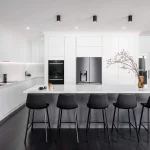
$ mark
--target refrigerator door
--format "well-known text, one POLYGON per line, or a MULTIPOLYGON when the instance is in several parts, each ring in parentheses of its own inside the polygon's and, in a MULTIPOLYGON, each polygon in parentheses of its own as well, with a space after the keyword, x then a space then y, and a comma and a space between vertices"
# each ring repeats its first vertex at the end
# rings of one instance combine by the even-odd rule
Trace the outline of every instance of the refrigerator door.
POLYGON ((90 61, 90 83, 98 83, 102 84, 102 57, 94 57, 92 58, 91 56, 90 61))
POLYGON ((76 61, 76 68, 77 72, 76 77, 76 81, 77 85, 79 83, 89 83, 89 57, 78 57, 76 61))

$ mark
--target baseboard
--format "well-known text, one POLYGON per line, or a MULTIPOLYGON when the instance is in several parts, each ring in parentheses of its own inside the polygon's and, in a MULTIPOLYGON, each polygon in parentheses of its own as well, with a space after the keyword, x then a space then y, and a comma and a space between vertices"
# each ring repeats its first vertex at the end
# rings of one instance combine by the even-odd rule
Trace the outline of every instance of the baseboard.
POLYGON ((23 103, 23 104, 12 112, 0 121, 0 126, 4 123, 14 115, 24 107, 25 107, 25 103, 23 103))

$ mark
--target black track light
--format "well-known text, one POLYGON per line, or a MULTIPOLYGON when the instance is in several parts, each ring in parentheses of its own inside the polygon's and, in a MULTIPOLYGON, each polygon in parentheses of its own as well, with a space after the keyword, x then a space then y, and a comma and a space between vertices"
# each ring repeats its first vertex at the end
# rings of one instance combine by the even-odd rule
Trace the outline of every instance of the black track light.
POLYGON ((97 22, 97 16, 95 14, 93 17, 93 22, 97 22))
POLYGON ((129 15, 128 18, 128 22, 132 22, 132 15, 129 15))
POLYGON ((57 22, 60 22, 61 20, 61 16, 59 15, 57 15, 57 22))

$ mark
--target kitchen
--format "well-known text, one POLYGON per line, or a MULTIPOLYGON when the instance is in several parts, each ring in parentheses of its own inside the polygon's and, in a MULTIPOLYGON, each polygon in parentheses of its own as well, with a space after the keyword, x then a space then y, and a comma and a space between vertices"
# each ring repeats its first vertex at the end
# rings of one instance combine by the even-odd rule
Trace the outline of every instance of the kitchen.
MULTIPOLYGON (((137 10, 133 11, 132 15, 127 10, 128 6, 122 4, 118 1, 115 5, 124 9, 124 15, 119 15, 121 10, 116 10, 117 12, 114 17, 117 21, 110 24, 105 21, 113 21, 106 15, 104 10, 101 12, 95 3, 87 2, 91 7, 91 11, 96 7, 97 13, 84 13, 80 10, 77 14, 78 5, 69 4, 72 16, 63 8, 64 4, 56 2, 52 5, 59 5, 60 10, 60 14, 55 11, 48 15, 53 9, 49 9, 50 1, 43 4, 40 2, 36 3, 39 11, 34 8, 35 1, 33 0, 30 7, 25 7, 29 9, 28 13, 35 14, 29 17, 27 13, 26 18, 21 21, 16 18, 22 18, 23 12, 19 14, 12 12, 12 8, 18 9, 17 2, 7 4, 7 8, 10 8, 13 18, 1 16, 3 24, 0 24, 0 109, 0 149, 12 149, 13 145, 17 149, 21 149, 25 148, 26 144, 33 150, 31 142, 35 142, 33 145, 42 149, 48 144, 49 146, 53 145, 57 134, 56 129, 61 127, 60 115, 64 123, 60 134, 65 140, 60 138, 59 141, 62 141, 62 147, 67 144, 69 149, 73 149, 77 142, 79 147, 85 146, 87 150, 87 143, 92 144, 92 141, 95 149, 99 149, 102 145, 107 149, 112 148, 119 149, 119 146, 127 148, 128 144, 130 149, 134 147, 138 144, 138 149, 143 149, 142 144, 148 149, 149 147, 145 141, 148 135, 143 128, 139 136, 136 128, 140 128, 141 112, 142 108, 141 103, 146 103, 150 95, 150 83, 149 79, 150 61, 150 35, 147 28, 143 28, 143 24, 149 23, 146 18, 143 23, 138 19, 137 10), (127 131, 131 124, 119 124, 120 131, 118 143, 116 141, 117 135, 111 132, 113 121, 114 104, 117 100, 119 94, 136 94, 137 107, 135 110, 136 119, 131 118, 134 126, 132 136, 129 136, 127 131), (101 113, 104 113, 104 125, 92 123, 90 127, 88 114, 90 114, 87 103, 94 94, 107 95, 109 104, 106 117, 103 108, 101 113), (118 64, 114 64, 108 67, 108 60, 114 58, 117 53, 121 53, 123 50, 129 54, 138 66, 139 76, 144 76, 144 87, 138 88, 138 78, 132 71, 128 72, 126 69, 122 69, 118 64), (38 95, 43 94, 49 106, 43 117, 43 110, 37 110, 34 114, 34 109, 31 111, 33 116, 30 116, 28 123, 31 123, 31 133, 26 127, 28 115, 28 107, 27 100, 29 95, 33 93, 38 95), (71 111, 63 111, 57 108, 57 101, 61 95, 66 94, 75 95, 78 106, 75 116, 76 120, 75 124, 68 124, 68 121, 74 122, 74 116, 71 111), (16 121, 12 124, 15 134, 12 129, 9 134, 1 131, 7 131, 7 127, 11 127, 11 120, 16 117, 16 121), (86 129, 88 133, 91 126, 90 140, 87 142, 85 137, 86 129), (8 140, 1 140, 5 137, 12 134, 11 138, 14 144, 8 140), (52 131, 50 131, 44 125, 49 121, 52 131), (94 132, 100 127, 100 139, 98 133, 94 132), (105 139, 101 134, 106 128, 105 139), (34 124, 32 120, 45 124, 34 124), (99 14, 103 13, 106 17, 106 20, 99 14), (16 22, 13 22, 12 18, 16 19, 16 22), (23 116, 17 119, 17 115, 23 116), (20 134, 18 139, 16 133, 20 134), (15 139, 19 144, 14 143, 15 139), (24 145, 24 135, 26 140, 24 145), (71 143, 68 142, 70 136, 71 143), (119 141, 123 141, 121 146, 119 141), (37 131, 41 129, 42 133, 37 131), (123 135, 127 136, 127 140, 123 135), (78 127, 80 132, 78 134, 78 127)), ((91 119, 95 122, 99 122, 99 119, 103 119, 102 114, 92 110, 91 119)), ((120 121, 125 122, 130 118, 127 114, 126 111, 120 111, 120 121)), ((113 10, 112 3, 108 1, 109 9, 113 10)), ((143 114, 143 120, 147 120, 148 114, 143 114)), ((20 8, 24 8, 24 5, 19 3, 20 8)), ((144 9, 147 8, 146 4, 142 4, 144 9)), ((2 9, 3 13, 8 13, 2 9)), ((149 129, 149 124, 145 126, 149 129)), ((127 4, 133 3, 128 1, 127 4)), ((83 2, 80 2, 83 7, 83 2)))

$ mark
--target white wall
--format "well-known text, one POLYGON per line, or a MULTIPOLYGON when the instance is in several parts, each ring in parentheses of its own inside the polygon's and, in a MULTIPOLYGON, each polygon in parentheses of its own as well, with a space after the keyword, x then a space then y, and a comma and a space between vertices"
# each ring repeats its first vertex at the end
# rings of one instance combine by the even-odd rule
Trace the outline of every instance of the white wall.
POLYGON ((17 32, 11 30, 5 29, 7 28, 0 27, 0 61, 4 61, 19 62, 31 62, 31 42, 27 40, 27 39, 17 32))
POLYGON ((25 71, 28 71, 32 76, 30 77, 43 77, 44 75, 44 64, 38 64, 26 63, 28 64, 22 63, 17 63, 5 62, 1 62, 0 65, 0 83, 3 79, 3 74, 7 74, 7 80, 10 81, 17 81, 24 80, 25 78, 25 71))

